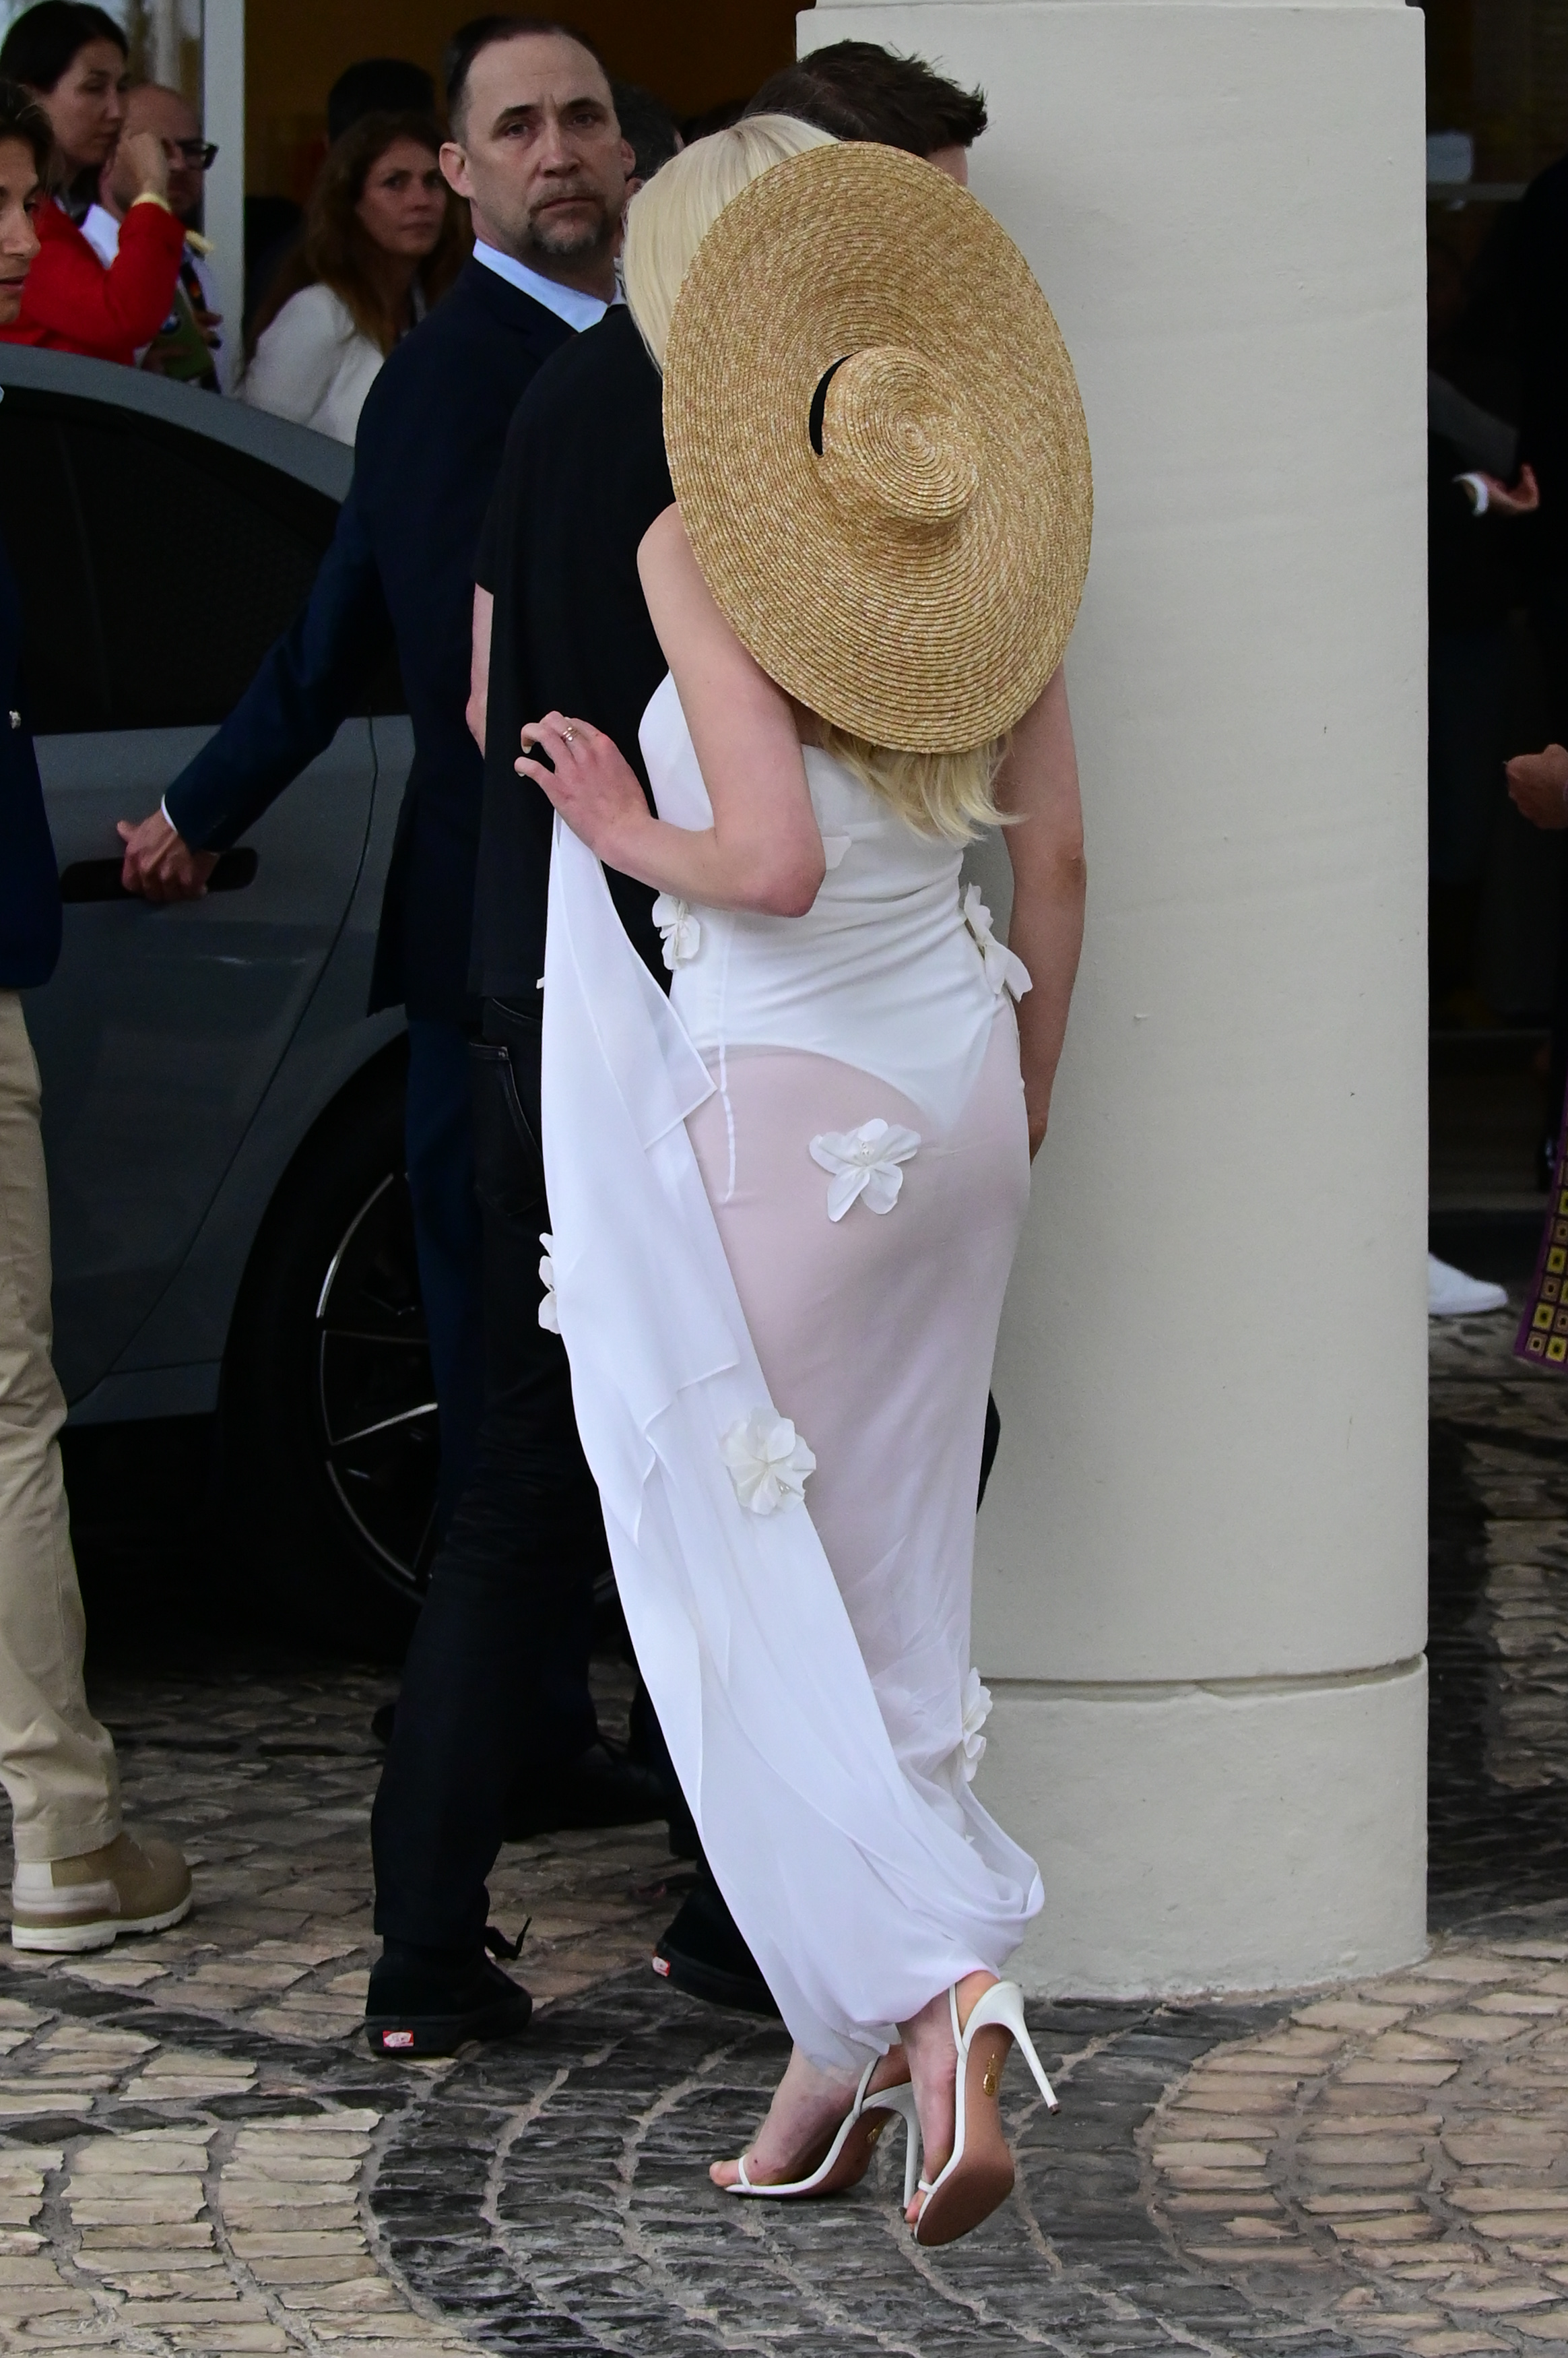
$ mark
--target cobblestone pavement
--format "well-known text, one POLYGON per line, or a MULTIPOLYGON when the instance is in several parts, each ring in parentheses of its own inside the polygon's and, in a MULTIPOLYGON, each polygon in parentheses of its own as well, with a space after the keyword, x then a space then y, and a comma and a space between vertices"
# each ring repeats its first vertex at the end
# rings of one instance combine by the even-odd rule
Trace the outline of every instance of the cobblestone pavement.
POLYGON ((1433 1954, 1406 1972, 1326 1996, 1173 2006, 1065 2004, 1031 2009, 1064 2109, 1048 2123, 1020 2071, 1005 2082, 1019 2193, 979 2234, 945 2253, 919 2254, 897 2218, 895 2137, 856 2197, 824 2206, 741 2205, 708 2189, 704 2162, 743 2143, 783 2059, 778 2029, 687 2003, 647 1973, 647 1948, 672 1911, 661 1830, 542 1838, 507 1850, 492 1887, 493 1917, 510 1930, 532 1914, 524 1973, 540 2006, 527 2040, 412 2069, 373 2060, 355 2035, 369 1957, 368 1812, 379 1759, 368 1722, 395 1684, 389 1672, 265 1663, 231 1647, 176 1675, 101 1667, 94 1698, 118 1734, 132 1822, 178 1834, 197 1864, 198 1913, 172 1934, 77 1961, 0 1958, 0 2352, 502 2352, 707 2358, 708 2353, 1138 2353, 1280 2358, 1429 2358, 1568 2342, 1568 1386, 1514 1366, 1505 1320, 1445 1329, 1434 1338, 1433 1954))

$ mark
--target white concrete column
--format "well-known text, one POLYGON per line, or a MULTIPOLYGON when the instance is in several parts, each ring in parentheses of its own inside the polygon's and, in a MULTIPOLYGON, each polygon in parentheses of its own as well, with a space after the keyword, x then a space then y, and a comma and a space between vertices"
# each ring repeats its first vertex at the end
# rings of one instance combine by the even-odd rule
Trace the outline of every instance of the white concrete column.
POLYGON ((1098 479, 1094 565, 1068 667, 1085 780, 1091 881, 1087 940, 1064 1065, 997 1365, 1003 1447, 981 1530, 975 1655, 997 1698, 981 1792, 1042 1863, 1047 1908, 1018 1961, 1033 1990, 1126 1993, 1277 1985, 1368 1972, 1416 1955, 1424 1939, 1424 491, 1422 16, 1398 0, 860 0, 800 16, 803 47, 859 36, 919 53, 987 92, 993 125, 974 156, 973 185, 1022 243, 1061 321, 1083 384, 1098 479))
POLYGON ((241 341, 243 303, 243 204, 245 183, 245 0, 202 0, 202 117, 205 136, 221 150, 207 178, 204 200, 204 231, 215 247, 212 261, 227 347, 237 353, 241 341))

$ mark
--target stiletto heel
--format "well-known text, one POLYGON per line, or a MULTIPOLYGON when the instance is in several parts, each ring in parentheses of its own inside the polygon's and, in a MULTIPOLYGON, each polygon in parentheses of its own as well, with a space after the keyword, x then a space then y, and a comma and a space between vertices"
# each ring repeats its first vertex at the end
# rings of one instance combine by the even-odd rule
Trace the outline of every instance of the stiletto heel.
POLYGON ((820 2162, 809 2173, 785 2183, 752 2184, 747 2174, 744 2154, 738 2159, 738 2180, 726 2190, 733 2195, 772 2200, 818 2198, 848 2190, 865 2176, 876 2145, 887 2126, 889 2114, 903 2119, 905 2130, 905 2208, 913 2197, 917 2174, 920 2130, 913 2087, 907 2079, 871 2092, 869 2084, 882 2057, 873 2057, 861 2075, 853 2105, 836 2130, 820 2162))
POLYGON ((957 2059, 955 2090, 955 2139, 952 2154, 934 2181, 921 2178, 917 2190, 926 2195, 914 2230, 917 2242, 927 2247, 951 2243, 974 2229, 1005 2200, 1014 2182, 1015 2169, 1000 2125, 998 2091, 1010 2041, 1022 2049, 1049 2111, 1057 2111, 1058 2102, 1033 2046, 1024 2019, 1022 1994, 1016 1983, 998 1982, 983 1992, 960 2029, 956 1985, 948 1990, 950 2016, 957 2059))
POLYGON ((917 2188, 922 2147, 922 2139, 912 2084, 909 2090, 909 2103, 905 2109, 906 2135, 903 2207, 906 2212, 917 2188))

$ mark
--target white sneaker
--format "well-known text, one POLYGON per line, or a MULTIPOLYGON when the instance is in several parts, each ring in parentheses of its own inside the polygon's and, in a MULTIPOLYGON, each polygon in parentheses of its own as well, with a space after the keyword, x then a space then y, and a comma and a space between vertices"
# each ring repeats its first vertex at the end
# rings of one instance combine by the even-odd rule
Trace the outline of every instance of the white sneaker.
POLYGON ((1428 1284, 1429 1315, 1433 1317, 1460 1317, 1492 1313, 1508 1307, 1508 1294, 1501 1285, 1470 1276, 1428 1253, 1428 1284))

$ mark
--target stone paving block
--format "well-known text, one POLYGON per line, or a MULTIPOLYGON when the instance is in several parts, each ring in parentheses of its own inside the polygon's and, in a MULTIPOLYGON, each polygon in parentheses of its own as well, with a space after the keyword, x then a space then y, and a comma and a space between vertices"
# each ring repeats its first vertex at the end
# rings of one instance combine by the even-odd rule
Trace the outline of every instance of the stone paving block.
POLYGON ((1348 2032, 1382 2030, 1403 2019, 1410 2010, 1409 2006, 1359 1998, 1328 1998, 1294 2010, 1292 2019, 1299 2025, 1348 2032))
POLYGON ((1349 2215, 1328 2220, 1330 2232, 1340 2240, 1362 2244, 1407 2244, 1440 2233, 1438 2223, 1424 2213, 1349 2215))
POLYGON ((299 2352, 304 2346, 299 2341, 273 2325, 234 2323, 222 2328, 208 2324, 189 2329, 164 2322, 157 2330, 159 2342, 171 2350, 191 2352, 195 2358, 249 2358, 253 2353, 299 2352))
POLYGON ((260 2269, 265 2264, 291 2257, 323 2255, 362 2249, 362 2238, 356 2224, 344 2230, 250 2228, 226 2219, 231 2242, 238 2256, 260 2269))
POLYGON ((1335 2133, 1300 2136, 1297 2147, 1303 2160, 1319 2170, 1337 2163, 1349 2163, 1363 2170, 1383 2164, 1400 2165, 1422 2162, 1426 2147, 1421 2138, 1392 2138, 1368 2133, 1358 2136, 1344 2136, 1336 2123, 1335 2133))
POLYGON ((1469 2184, 1453 2189, 1447 2199, 1458 2209, 1476 2213, 1527 2211, 1545 2214, 1568 2212, 1568 2188, 1505 2186, 1499 2187, 1469 2184))
POLYGON ((225 2169, 223 2180, 226 2191, 258 2182, 283 2181, 297 2184, 339 2185, 354 2182, 358 2179, 360 2156, 346 2154, 321 2155, 308 2149, 246 2153, 242 2171, 232 2163, 225 2169))
POLYGON ((204 2207, 204 2196, 199 2184, 190 2191, 171 2192, 139 2200, 123 2200, 82 2197, 70 2199, 72 2219, 82 2227, 179 2223, 193 2220, 204 2207))
POLYGON ((57 1970, 91 1987, 109 1990, 142 1987, 168 1974, 168 1965, 152 1960, 114 1955, 110 1953, 61 1963, 57 1970))
MULTIPOLYGON (((211 2224, 189 2221, 182 2223, 168 2222, 154 2225, 120 2223, 113 2225, 87 2226, 81 2233, 81 2247, 84 2256, 100 2253, 118 2255, 127 2252, 203 2247, 211 2244, 211 2224)), ((82 2266, 97 2265, 83 2256, 82 2266)))
POLYGON ((282 2297, 287 2309, 321 2315, 395 2309, 402 2312, 406 2307, 401 2295, 383 2277, 375 2276, 294 2288, 285 2290, 282 2297))
POLYGON ((375 2262, 363 2248, 336 2256, 304 2257, 249 2256, 245 2263, 258 2281, 268 2286, 304 2285, 331 2285, 360 2277, 380 2276, 375 2262))
POLYGON ((1473 2331, 1461 2328, 1447 2328, 1433 2331, 1418 2332, 1411 2337, 1409 2345, 1418 2358, 1462 2358, 1462 2354, 1480 2351, 1508 2349, 1510 2345, 1498 2337, 1481 2331, 1473 2331))
POLYGON ((211 2135, 180 2136, 173 2133, 135 2132, 84 2142, 73 2154, 70 2168, 73 2181, 147 2175, 165 2175, 203 2170, 207 2163, 207 2144, 211 2135))
POLYGON ((1346 2066, 1341 2076, 1346 2082, 1352 2084, 1382 2085, 1412 2089, 1440 2087, 1454 2077, 1459 2068, 1457 2062, 1383 2061, 1372 2059, 1357 2059, 1346 2066))
POLYGON ((1444 2299, 1450 2308, 1500 2314, 1539 2308, 1553 2297, 1546 2288, 1528 2282, 1521 2285, 1473 2288, 1444 2287, 1444 2299))
POLYGON ((1212 2112, 1244 2116, 1255 2113, 1288 2115, 1293 2108, 1292 2089, 1278 2081, 1248 2081, 1227 2078, 1216 2088, 1205 2083, 1188 2088, 1170 2104, 1172 2115, 1212 2112))
POLYGON ((191 2331, 205 2325, 227 2328, 237 2322, 270 2322, 265 2305, 234 2288, 229 2298, 186 2297, 175 2301, 156 2299, 127 2305, 124 2315, 136 2330, 168 2324, 191 2331))
POLYGON ((238 2002, 248 2002, 248 1996, 256 1992, 287 1989, 302 1978, 308 1967, 278 1962, 265 1963, 243 1958, 203 1963, 183 1979, 182 1991, 188 1995, 209 1989, 235 1997, 238 2002))
POLYGON ((1346 2194, 1303 2194, 1301 2198, 1301 2207, 1310 2214, 1330 2220, 1341 2217, 1364 2217, 1376 2214, 1395 2215, 1413 2215, 1423 2207, 1411 2196, 1400 2194, 1378 2195, 1346 2194))

